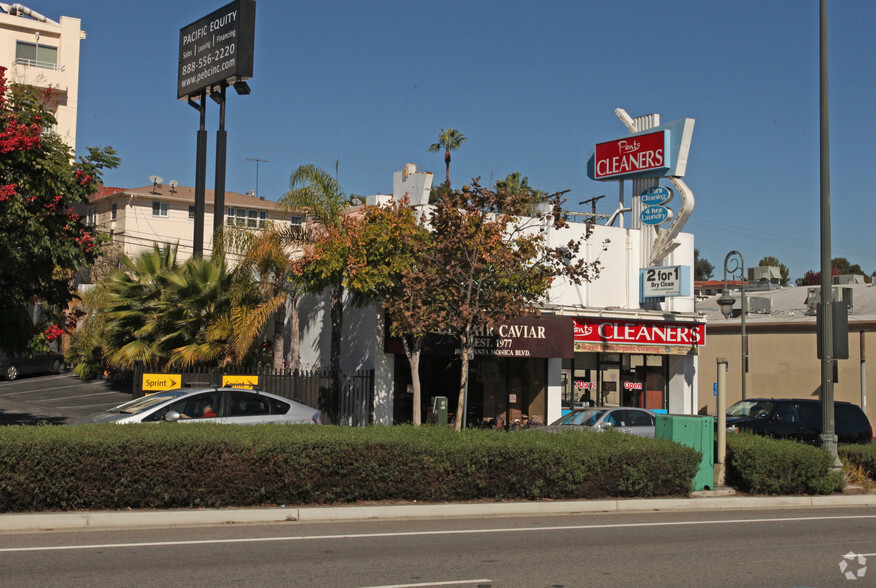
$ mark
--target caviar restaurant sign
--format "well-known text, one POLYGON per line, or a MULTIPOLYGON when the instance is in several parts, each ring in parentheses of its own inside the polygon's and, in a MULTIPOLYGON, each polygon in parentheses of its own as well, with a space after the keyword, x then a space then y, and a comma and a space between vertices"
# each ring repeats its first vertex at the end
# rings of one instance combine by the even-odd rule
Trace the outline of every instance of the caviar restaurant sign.
POLYGON ((705 323, 679 323, 579 317, 574 319, 574 343, 575 351, 602 351, 607 352, 661 354, 676 355, 690 353, 698 347, 705 345, 705 323))

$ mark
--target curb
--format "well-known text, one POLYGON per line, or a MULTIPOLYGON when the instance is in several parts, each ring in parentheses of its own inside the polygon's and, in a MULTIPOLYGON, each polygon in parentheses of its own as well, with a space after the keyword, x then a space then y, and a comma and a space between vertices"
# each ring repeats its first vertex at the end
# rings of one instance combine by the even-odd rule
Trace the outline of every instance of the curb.
POLYGON ((876 495, 795 496, 791 497, 741 497, 733 496, 615 500, 591 500, 544 502, 468 503, 353 506, 186 510, 73 512, 0 515, 0 533, 48 531, 55 530, 175 527, 206 525, 300 522, 342 522, 397 519, 464 518, 519 515, 545 515, 619 512, 673 511, 854 506, 876 506, 876 495))

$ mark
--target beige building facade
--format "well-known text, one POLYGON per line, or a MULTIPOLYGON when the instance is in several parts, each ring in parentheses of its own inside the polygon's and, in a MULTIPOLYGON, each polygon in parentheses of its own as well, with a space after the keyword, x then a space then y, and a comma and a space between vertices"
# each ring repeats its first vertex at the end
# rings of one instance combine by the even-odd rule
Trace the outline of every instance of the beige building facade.
MULTIPOLYGON (((178 245, 177 258, 181 263, 192 256, 194 228, 194 188, 157 184, 133 189, 126 189, 106 187, 89 199, 87 222, 108 234, 114 243, 120 245, 123 253, 130 257, 151 249, 154 244, 178 245)), ((225 192, 224 225, 242 227, 256 230, 264 228, 271 223, 282 225, 302 225, 305 219, 288 211, 279 203, 250 195, 225 192)), ((213 247, 214 191, 206 190, 204 241, 203 251, 205 257, 210 257, 213 247)))
POLYGON ((6 77, 9 82, 29 85, 49 91, 48 109, 54 113, 57 120, 56 126, 52 129, 75 151, 76 143, 80 43, 86 36, 80 25, 81 19, 63 16, 56 21, 20 4, 0 4, 0 65, 7 68, 6 77))
MULTIPOLYGON (((748 338, 748 370, 746 382, 746 397, 751 398, 820 398, 821 380, 821 361, 817 356, 816 318, 806 303, 807 287, 791 287, 768 292, 752 292, 749 297, 769 300, 771 304, 761 312, 750 312, 745 319, 748 338)), ((849 314, 848 359, 838 360, 834 394, 836 400, 850 402, 863 407, 872 425, 876 423, 876 293, 876 288, 862 284, 852 286, 854 303, 849 314)), ((741 317, 724 318, 717 308, 716 295, 698 302, 698 309, 708 317, 706 346, 699 348, 698 397, 697 412, 715 415, 717 398, 712 394, 718 371, 717 361, 720 357, 729 361, 726 376, 728 406, 741 399, 742 380, 741 373, 742 354, 741 317)), ((739 297, 738 289, 732 295, 739 297)))

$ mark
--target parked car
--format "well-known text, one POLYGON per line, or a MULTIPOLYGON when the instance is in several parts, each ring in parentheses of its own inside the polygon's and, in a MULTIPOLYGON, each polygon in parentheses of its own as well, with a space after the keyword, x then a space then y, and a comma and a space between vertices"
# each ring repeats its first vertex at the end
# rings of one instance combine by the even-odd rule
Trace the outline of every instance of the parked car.
MULTIPOLYGON (((760 398, 738 401, 727 410, 727 431, 745 431, 777 438, 792 439, 815 445, 821 445, 820 435, 822 428, 822 406, 820 400, 806 399, 768 399, 760 398)), ((835 428, 839 443, 850 444, 871 443, 873 438, 873 432, 869 420, 861 408, 849 402, 834 402, 835 428)))
POLYGON ((545 430, 554 432, 570 430, 584 430, 601 431, 612 429, 620 432, 648 438, 655 438, 655 413, 649 410, 631 407, 590 407, 573 410, 546 427, 540 427, 539 430, 545 430))
POLYGON ((114 423, 121 424, 169 421, 184 422, 210 422, 224 424, 252 424, 273 423, 296 424, 319 424, 321 412, 304 404, 258 390, 213 387, 194 389, 177 389, 153 394, 135 399, 101 413, 76 421, 70 424, 114 423))
POLYGON ((27 355, 22 355, 11 357, 7 356, 4 352, 0 351, 0 377, 10 381, 15 380, 22 375, 45 373, 59 373, 64 365, 64 355, 54 352, 39 352, 27 355))

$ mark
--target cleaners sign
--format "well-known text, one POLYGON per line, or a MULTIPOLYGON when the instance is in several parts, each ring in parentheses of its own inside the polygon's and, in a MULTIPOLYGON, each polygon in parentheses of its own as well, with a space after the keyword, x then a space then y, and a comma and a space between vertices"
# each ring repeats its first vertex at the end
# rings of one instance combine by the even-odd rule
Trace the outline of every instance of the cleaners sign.
POLYGON ((668 354, 685 354, 698 347, 705 345, 706 338, 705 323, 679 323, 579 317, 574 319, 574 331, 575 351, 595 351, 629 353, 668 354))
POLYGON ((659 175, 669 167, 669 155, 668 146, 669 132, 665 130, 632 136, 595 145, 595 174, 594 179, 600 180, 617 178, 633 175, 659 175))

